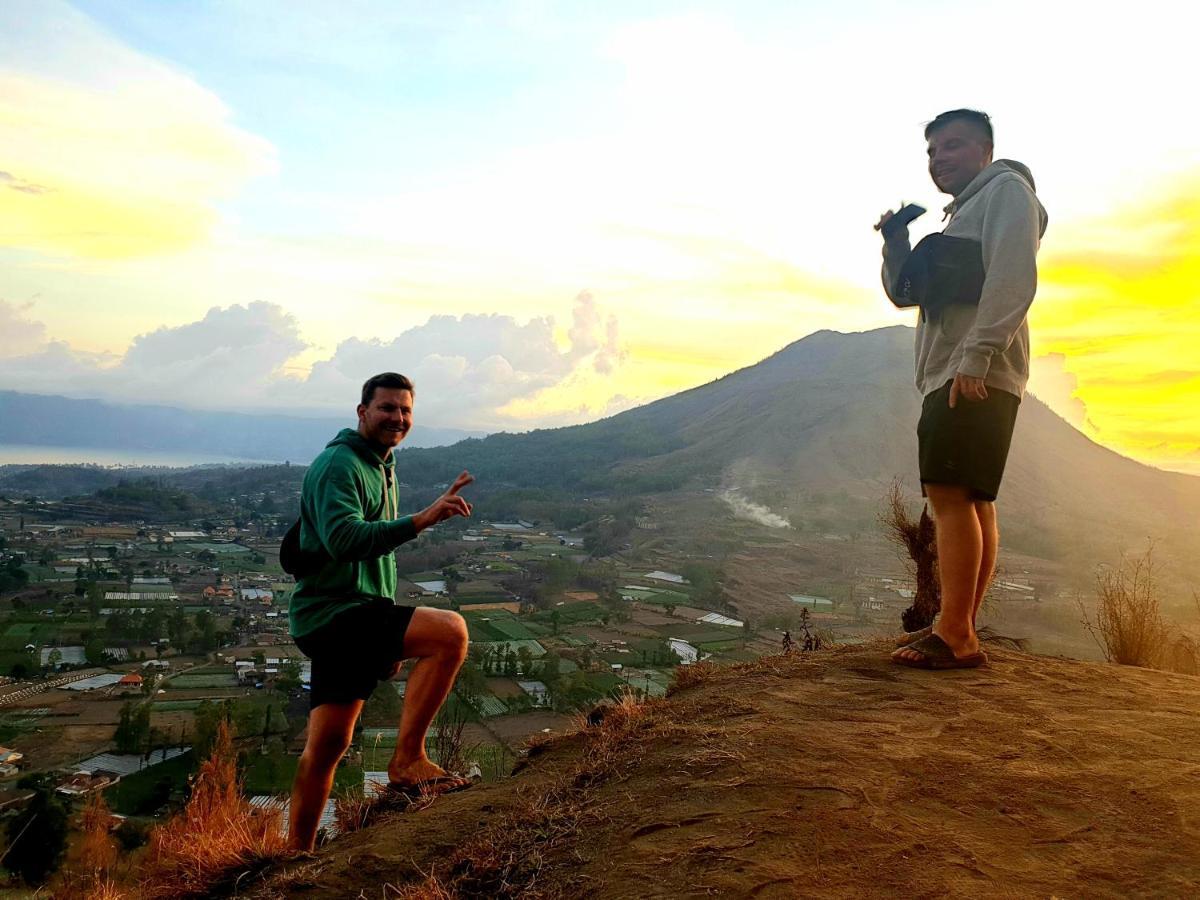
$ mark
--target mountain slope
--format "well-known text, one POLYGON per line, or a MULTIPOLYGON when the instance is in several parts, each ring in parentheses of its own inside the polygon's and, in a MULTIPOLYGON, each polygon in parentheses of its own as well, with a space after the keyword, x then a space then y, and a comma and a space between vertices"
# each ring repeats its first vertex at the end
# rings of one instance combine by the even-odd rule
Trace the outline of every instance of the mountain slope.
POLYGON ((249 894, 258 897, 673 897, 711 895, 736 897, 1063 896, 1193 896, 1200 887, 1200 782, 1200 698, 1194 678, 1137 669, 1067 661, 994 650, 990 669, 935 674, 895 667, 878 645, 761 661, 728 669, 684 671, 687 686, 665 700, 612 709, 602 724, 550 742, 511 779, 440 798, 427 808, 394 815, 363 831, 339 838, 312 860, 288 865, 249 894))
MULTIPOLYGON (((713 382, 592 424, 516 435, 496 435, 430 451, 406 450, 400 458, 405 477, 416 483, 448 479, 460 468, 470 468, 482 483, 633 494, 709 488, 734 490, 787 516, 799 528, 810 513, 845 529, 862 529, 872 524, 879 499, 893 478, 902 476, 911 495, 917 494, 915 427, 921 400, 912 383, 912 329, 896 327, 854 334, 821 331, 794 343, 765 360, 713 382)), ((1085 437, 1031 394, 1022 405, 1001 500, 1007 536, 1032 548, 1081 544, 1094 553, 1102 545, 1105 557, 1155 538, 1177 556, 1200 557, 1200 478, 1161 471, 1118 455, 1085 437)))

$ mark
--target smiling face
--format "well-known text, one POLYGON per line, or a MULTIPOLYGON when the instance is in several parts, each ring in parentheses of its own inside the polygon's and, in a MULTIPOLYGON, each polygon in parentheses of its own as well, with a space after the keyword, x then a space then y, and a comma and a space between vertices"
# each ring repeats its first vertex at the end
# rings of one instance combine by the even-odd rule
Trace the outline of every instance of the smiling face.
POLYGON ((410 390, 378 387, 374 391, 368 404, 358 404, 359 433, 365 438, 389 451, 401 442, 413 425, 413 394, 410 390))
POLYGON ((953 120, 932 132, 928 139, 929 172, 936 186, 941 192, 957 196, 992 160, 992 143, 978 126, 968 121, 953 120))

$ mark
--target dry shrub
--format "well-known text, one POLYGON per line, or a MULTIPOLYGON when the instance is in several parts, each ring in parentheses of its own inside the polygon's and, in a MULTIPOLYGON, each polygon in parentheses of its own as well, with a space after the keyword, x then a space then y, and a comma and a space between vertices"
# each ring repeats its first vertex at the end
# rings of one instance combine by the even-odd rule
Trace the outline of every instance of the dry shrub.
POLYGON ((124 889, 117 885, 114 871, 118 858, 117 848, 111 832, 116 823, 100 790, 88 795, 80 820, 80 836, 72 848, 67 865, 51 886, 50 896, 56 900, 107 900, 126 896, 124 889))
POLYGON ((902 624, 906 631, 917 631, 932 624, 941 607, 941 589, 939 580, 935 525, 926 505, 918 518, 913 518, 908 509, 900 481, 897 477, 884 497, 878 519, 888 539, 904 551, 908 558, 910 571, 916 582, 916 591, 912 605, 902 613, 902 624))
POLYGON ((1195 636, 1173 629, 1162 618, 1152 546, 1142 556, 1123 558, 1117 567, 1101 571, 1097 576, 1097 605, 1093 622, 1081 598, 1078 602, 1083 616, 1083 624, 1096 641, 1109 662, 1194 675, 1200 674, 1200 641, 1195 636))
POLYGON ((281 829, 281 813, 277 810, 254 810, 243 797, 236 762, 236 755, 228 724, 223 720, 219 725, 211 756, 202 765, 194 780, 191 797, 182 812, 154 830, 150 844, 150 863, 142 889, 147 898, 172 897, 206 894, 219 881, 233 873, 247 870, 283 856, 286 851, 286 840, 281 829))
POLYGON ((338 835, 349 834, 363 829, 370 821, 373 802, 373 798, 369 797, 362 787, 353 787, 336 793, 334 797, 334 827, 338 835))
POLYGON ((1189 675, 1200 675, 1200 641, 1190 635, 1180 634, 1168 640, 1163 649, 1160 662, 1160 667, 1169 671, 1189 675))
POLYGON ((1118 664, 1152 668, 1159 664, 1168 636, 1167 629, 1163 622, 1155 582, 1155 571, 1151 548, 1142 556, 1122 559, 1117 567, 1103 570, 1097 574, 1097 604, 1094 623, 1080 600, 1080 606, 1084 616, 1083 623, 1103 651, 1107 660, 1118 664))
POLYGON ((466 746, 465 737, 466 718, 463 711, 465 704, 460 702, 453 705, 450 710, 444 705, 434 720, 431 736, 432 749, 438 764, 448 772, 455 773, 466 773, 470 761, 469 756, 475 748, 466 746))
POLYGON ((674 673, 674 678, 668 690, 668 697, 680 691, 707 681, 719 671, 720 667, 712 661, 705 661, 686 666, 677 666, 674 673))

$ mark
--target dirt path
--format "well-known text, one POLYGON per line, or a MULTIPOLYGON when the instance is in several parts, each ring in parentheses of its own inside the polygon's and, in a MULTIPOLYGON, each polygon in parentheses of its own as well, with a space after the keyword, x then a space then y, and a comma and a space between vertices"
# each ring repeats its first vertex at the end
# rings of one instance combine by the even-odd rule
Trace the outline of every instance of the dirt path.
POLYGON ((753 897, 1076 897, 1195 896, 1200 882, 1200 679, 992 650, 993 666, 984 670, 933 674, 891 666, 878 644, 723 669, 671 697, 613 717, 600 728, 558 740, 508 781, 440 799, 422 812, 403 814, 331 843, 319 859, 257 888, 259 896, 332 897, 383 896, 386 885, 417 885, 432 872, 461 896, 516 896, 675 897, 708 896, 753 897))

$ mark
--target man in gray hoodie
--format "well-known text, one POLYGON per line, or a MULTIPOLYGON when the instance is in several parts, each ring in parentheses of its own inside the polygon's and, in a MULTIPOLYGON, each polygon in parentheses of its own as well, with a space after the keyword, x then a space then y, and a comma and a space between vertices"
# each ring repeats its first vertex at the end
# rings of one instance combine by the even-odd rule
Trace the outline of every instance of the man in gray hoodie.
POLYGON ((1029 375, 1029 335, 1027 316, 1037 286, 1036 253, 1047 222, 1028 167, 1010 160, 993 161, 993 131, 986 113, 962 109, 942 113, 925 128, 931 177, 940 191, 952 195, 946 229, 911 248, 906 224, 890 223, 894 212, 886 212, 875 226, 884 236, 883 286, 897 307, 921 307, 916 334, 916 383, 924 398, 918 430, 921 483, 934 512, 942 596, 942 612, 933 627, 904 636, 892 658, 898 663, 921 668, 958 668, 984 665, 974 622, 994 571, 999 537, 995 504, 1020 403, 1029 375))

